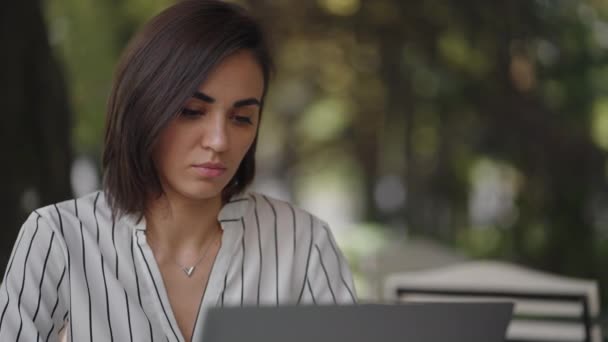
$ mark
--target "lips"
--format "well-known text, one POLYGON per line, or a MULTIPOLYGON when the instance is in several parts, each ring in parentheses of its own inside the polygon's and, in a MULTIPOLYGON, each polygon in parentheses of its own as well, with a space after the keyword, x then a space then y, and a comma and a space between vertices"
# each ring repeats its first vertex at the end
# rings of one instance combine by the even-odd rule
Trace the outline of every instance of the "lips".
POLYGON ((196 164, 193 165, 194 169, 203 177, 211 178, 218 177, 222 175, 226 172, 226 168, 224 164, 220 163, 206 162, 208 163, 196 164))

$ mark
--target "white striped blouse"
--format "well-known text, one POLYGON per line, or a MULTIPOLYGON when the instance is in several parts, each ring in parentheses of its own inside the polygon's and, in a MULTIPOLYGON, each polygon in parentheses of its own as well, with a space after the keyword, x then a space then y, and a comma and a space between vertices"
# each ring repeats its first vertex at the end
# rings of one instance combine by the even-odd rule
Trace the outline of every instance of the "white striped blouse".
MULTIPOLYGON (((145 220, 138 222, 131 215, 113 221, 103 192, 96 192, 83 197, 35 210, 23 225, 12 253, 0 290, 0 341, 58 341, 58 331, 65 325, 68 341, 184 341, 172 312, 162 278, 151 249, 146 242, 145 220)), ((326 223, 314 216, 285 202, 256 193, 247 193, 231 199, 221 210, 218 219, 223 230, 222 242, 201 301, 191 341, 200 341, 204 329, 203 322, 207 308, 217 306, 268 305, 288 305, 329 303, 348 304, 356 301, 351 272, 326 223)))

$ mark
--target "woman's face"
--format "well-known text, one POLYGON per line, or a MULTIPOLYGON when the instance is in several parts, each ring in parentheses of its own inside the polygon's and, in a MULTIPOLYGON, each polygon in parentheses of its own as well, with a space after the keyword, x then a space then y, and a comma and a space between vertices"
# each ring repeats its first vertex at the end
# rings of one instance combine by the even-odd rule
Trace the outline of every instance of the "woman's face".
POLYGON ((264 87, 263 75, 260 67, 252 53, 245 50, 229 56, 211 72, 206 80, 185 104, 184 111, 165 128, 153 153, 153 160, 165 193, 196 200, 209 199, 218 196, 235 174, 241 162, 254 140, 259 122, 260 108, 264 87))

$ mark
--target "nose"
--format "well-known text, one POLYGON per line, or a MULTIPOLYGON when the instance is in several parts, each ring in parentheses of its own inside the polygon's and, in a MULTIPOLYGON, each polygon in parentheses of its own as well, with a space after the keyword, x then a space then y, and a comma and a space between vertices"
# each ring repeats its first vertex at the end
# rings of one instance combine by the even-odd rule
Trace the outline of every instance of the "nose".
POLYGON ((207 120, 202 120, 204 128, 202 134, 202 146, 207 149, 210 149, 218 153, 226 151, 229 145, 228 131, 226 116, 222 113, 218 112, 208 113, 207 120))

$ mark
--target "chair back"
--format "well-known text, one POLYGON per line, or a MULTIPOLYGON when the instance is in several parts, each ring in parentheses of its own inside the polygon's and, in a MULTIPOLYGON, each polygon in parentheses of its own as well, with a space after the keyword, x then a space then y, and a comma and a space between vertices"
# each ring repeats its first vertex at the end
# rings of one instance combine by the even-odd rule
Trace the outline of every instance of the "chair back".
POLYGON ((468 301, 509 300, 515 303, 513 319, 507 330, 506 340, 512 342, 535 341, 602 342, 602 337, 597 318, 599 314, 599 295, 597 281, 566 277, 538 271, 508 263, 491 261, 474 261, 436 269, 395 274, 389 275, 384 284, 384 298, 389 301, 468 301))

